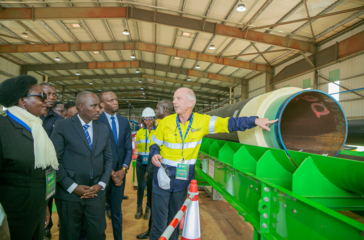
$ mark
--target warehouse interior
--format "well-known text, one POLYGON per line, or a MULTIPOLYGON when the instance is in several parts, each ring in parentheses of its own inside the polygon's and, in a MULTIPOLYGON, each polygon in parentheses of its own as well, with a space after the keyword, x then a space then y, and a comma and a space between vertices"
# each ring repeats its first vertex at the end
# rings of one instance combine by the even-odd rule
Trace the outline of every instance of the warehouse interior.
MULTIPOLYGON (((188 87, 196 93, 197 101, 194 112, 206 113, 272 92, 292 87, 308 90, 320 90, 335 99, 341 107, 348 121, 364 122, 364 0, 160 0, 132 0, 128 1, 104 0, 20 0, 14 1, 0 0, 0 82, 24 73, 33 76, 40 82, 52 83, 57 88, 57 99, 64 103, 75 100, 77 93, 84 91, 98 93, 104 90, 111 90, 117 94, 119 103, 119 114, 129 119, 139 119, 145 107, 155 108, 160 99, 173 100, 173 94, 179 87, 188 87)), ((241 216, 222 228, 210 231, 224 232, 219 239, 362 239, 364 235, 364 184, 363 169, 364 154, 364 140, 359 144, 352 144, 356 149, 353 166, 343 160, 333 171, 346 171, 352 178, 346 181, 343 173, 342 180, 332 180, 321 168, 330 161, 335 161, 334 156, 323 159, 311 157, 324 177, 315 180, 329 181, 324 186, 343 189, 324 194, 318 198, 323 199, 329 196, 332 201, 312 200, 311 208, 320 209, 319 205, 325 206, 324 212, 336 219, 317 218, 331 223, 330 229, 340 228, 350 236, 346 238, 333 232, 327 233, 319 227, 318 220, 313 220, 311 225, 296 215, 296 208, 285 216, 278 217, 276 226, 271 221, 266 229, 262 210, 260 218, 248 217, 249 207, 237 207, 237 202, 233 199, 238 193, 232 194, 227 186, 219 187, 219 180, 203 180, 223 195, 225 204, 219 207, 241 216), (291 231, 279 229, 278 223, 282 221, 290 222, 302 237, 289 238, 291 231), (236 235, 229 233, 229 227, 235 231, 236 235), (304 235, 311 230, 316 233, 304 235), (341 198, 347 199, 339 204, 341 198)), ((200 148, 206 162, 201 162, 201 169, 208 168, 210 157, 215 159, 215 174, 220 155, 213 149, 228 150, 237 153, 239 146, 206 138, 200 148)), ((209 224, 220 225, 209 213, 202 225, 203 239, 217 239, 207 231, 209 224)), ((263 185, 250 190, 263 190, 264 186, 283 194, 275 197, 280 200, 289 195, 282 188, 263 185)), ((296 199, 309 197, 309 192, 299 192, 290 198, 292 204, 296 204, 296 199)), ((263 155, 255 156, 251 151, 261 152, 260 149, 245 150, 258 161, 263 155)), ((293 192, 295 184, 280 186, 293 192)), ((295 156, 303 160, 303 155, 285 152, 291 157, 295 156)), ((256 178, 248 173, 247 177, 263 182, 264 177, 256 178)), ((275 152, 271 154, 276 160, 281 153, 275 152)), ((228 169, 230 165, 223 162, 221 166, 228 169)), ((287 174, 288 178, 294 179, 294 174, 287 174)), ((226 176, 225 184, 232 180, 226 176)), ((233 176, 229 169, 225 174, 233 176)), ((132 196, 131 185, 128 193, 132 196)), ((134 207, 129 215, 134 215, 134 207)), ((133 231, 131 239, 136 239, 133 231)))

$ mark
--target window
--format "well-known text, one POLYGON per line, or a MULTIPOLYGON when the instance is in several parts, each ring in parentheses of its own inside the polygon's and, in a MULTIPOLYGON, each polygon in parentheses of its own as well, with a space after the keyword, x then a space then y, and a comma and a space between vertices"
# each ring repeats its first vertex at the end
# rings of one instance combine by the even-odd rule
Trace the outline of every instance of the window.
MULTIPOLYGON (((335 82, 333 83, 329 83, 328 89, 328 93, 330 94, 339 92, 340 91, 340 87, 336 84, 340 84, 340 81, 337 80, 340 80, 340 69, 335 69, 337 70, 330 71, 329 74, 329 80, 335 82)), ((335 95, 330 95, 334 98, 338 101, 339 101, 339 94, 333 94, 335 95)))
POLYGON ((311 78, 303 80, 303 87, 301 88, 306 89, 311 89, 311 78))

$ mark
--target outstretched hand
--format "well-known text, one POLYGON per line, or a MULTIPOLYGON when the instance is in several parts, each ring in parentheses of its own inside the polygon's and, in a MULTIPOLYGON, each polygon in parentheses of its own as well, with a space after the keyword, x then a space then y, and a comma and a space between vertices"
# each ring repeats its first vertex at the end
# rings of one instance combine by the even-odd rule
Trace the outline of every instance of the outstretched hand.
POLYGON ((277 122, 278 120, 279 119, 274 120, 270 120, 266 118, 256 118, 255 120, 255 124, 263 129, 266 129, 264 130, 270 131, 269 125, 277 122))

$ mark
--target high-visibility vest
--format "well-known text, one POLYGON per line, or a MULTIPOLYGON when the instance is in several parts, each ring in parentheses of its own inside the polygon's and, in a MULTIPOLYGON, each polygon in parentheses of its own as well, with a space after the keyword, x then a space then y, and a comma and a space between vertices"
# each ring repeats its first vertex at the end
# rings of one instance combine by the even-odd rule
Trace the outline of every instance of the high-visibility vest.
POLYGON ((154 144, 152 140, 152 135, 154 134, 155 130, 156 129, 151 130, 150 133, 147 129, 147 131, 146 130, 146 127, 139 130, 136 135, 136 140, 138 152, 138 155, 149 155, 149 150, 150 146, 154 144), (147 138, 148 136, 147 143, 146 140, 146 132, 147 132, 147 138), (147 149, 145 149, 145 147, 147 144, 147 149))
MULTIPOLYGON (((203 114, 193 113, 193 122, 184 142, 184 146, 183 153, 184 163, 187 163, 191 165, 195 164, 201 144, 202 139, 205 135, 217 133, 229 133, 228 126, 228 122, 229 118, 222 118, 215 116, 211 116, 203 114)), ((160 149, 160 153, 163 158, 163 163, 169 166, 176 167, 179 160, 182 160, 182 139, 176 121, 177 113, 166 117, 160 122, 152 138, 153 142, 159 145, 160 149)), ((183 137, 184 137, 190 121, 189 119, 184 126, 180 121, 180 125, 183 137)))

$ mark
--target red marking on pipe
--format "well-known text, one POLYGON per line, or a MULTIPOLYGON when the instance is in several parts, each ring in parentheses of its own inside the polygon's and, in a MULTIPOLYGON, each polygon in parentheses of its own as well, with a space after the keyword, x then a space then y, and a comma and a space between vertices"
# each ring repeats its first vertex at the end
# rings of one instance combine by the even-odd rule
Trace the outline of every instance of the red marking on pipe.
POLYGON ((311 107, 314 112, 317 116, 319 119, 321 115, 326 115, 330 113, 330 111, 323 105, 318 103, 314 103, 310 105, 312 106, 311 107), (319 106, 324 108, 324 111, 322 112, 318 112, 316 108, 316 106, 319 106))
POLYGON ((316 102, 320 100, 316 98, 311 96, 303 96, 302 99, 307 101, 310 102, 316 102))
POLYGON ((168 240, 163 236, 158 239, 160 240, 168 240))

